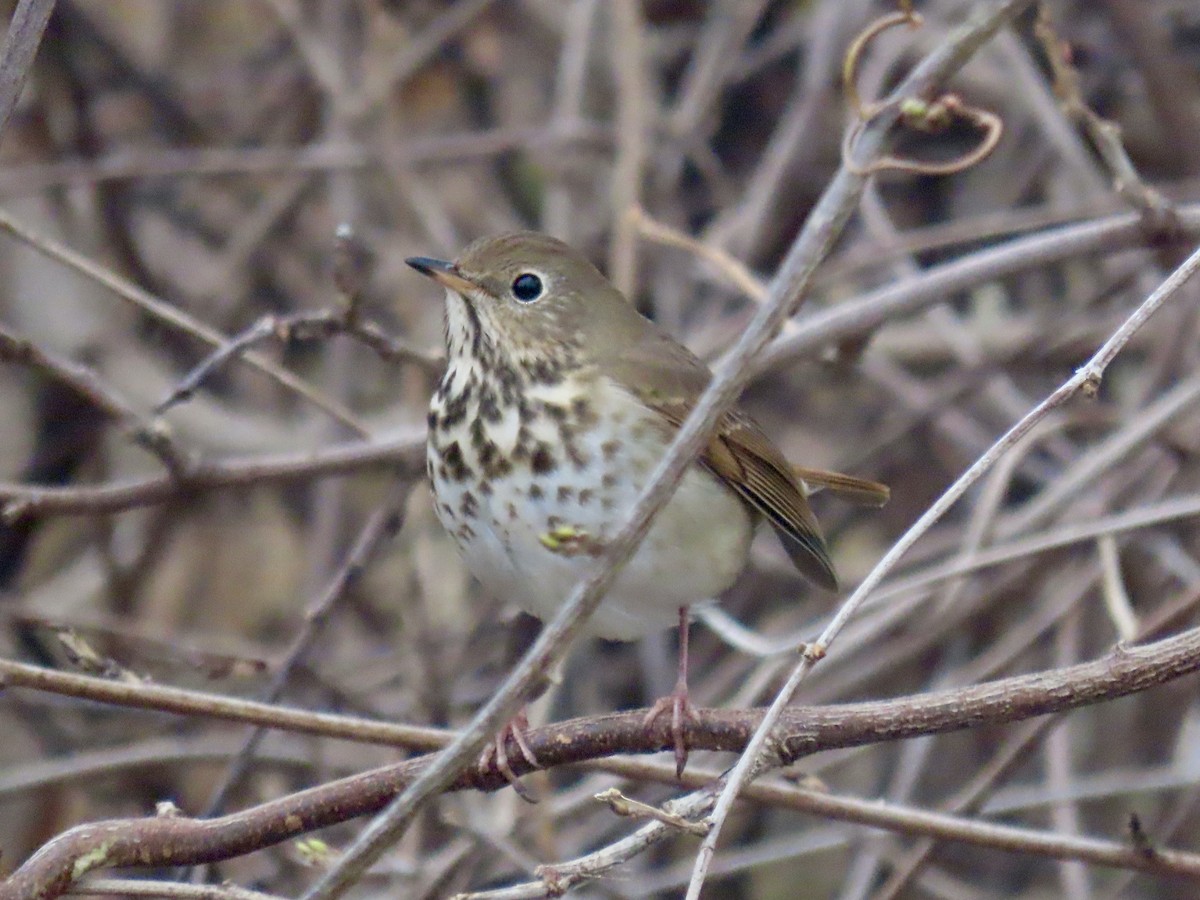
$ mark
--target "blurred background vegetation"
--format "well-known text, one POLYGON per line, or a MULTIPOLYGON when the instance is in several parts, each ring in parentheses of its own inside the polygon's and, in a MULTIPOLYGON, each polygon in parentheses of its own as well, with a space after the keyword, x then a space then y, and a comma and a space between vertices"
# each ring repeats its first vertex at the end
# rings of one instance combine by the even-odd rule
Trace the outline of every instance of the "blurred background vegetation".
MULTIPOLYGON (((577 245, 625 286, 640 308, 701 354, 714 359, 753 314, 754 305, 693 254, 638 239, 625 213, 632 205, 771 276, 837 165, 848 110, 838 74, 848 42, 889 5, 858 0, 202 0, 60 0, 0 152, 0 208, 15 220, 103 265, 224 334, 237 334, 265 316, 336 307, 332 268, 336 226, 349 222, 373 259, 363 291, 366 314, 413 349, 440 354, 441 295, 402 263, 407 255, 451 257, 474 237, 521 227, 548 231, 577 245)), ((1134 339, 1094 403, 1067 407, 915 549, 901 574, 910 585, 869 607, 800 693, 804 702, 884 698, 1061 665, 1101 655, 1121 636, 1104 602, 1123 597, 1139 623, 1171 605, 1174 627, 1196 623, 1200 542, 1186 520, 1022 556, 953 581, 919 580, 959 552, 1197 491, 1197 302, 1193 287, 1134 339)), ((365 523, 398 480, 378 463, 338 475, 175 493, 163 502, 97 514, 33 514, 0 525, 0 652, 10 658, 87 671, 91 651, 110 674, 261 697, 365 523)), ((1003 431, 1072 372, 1181 258, 1174 244, 1145 238, 988 277, 862 333, 769 361, 744 402, 793 460, 889 482, 891 505, 871 512, 816 497, 844 583, 853 585, 927 505, 1003 431)), ((1093 146, 1057 105, 1046 59, 1027 22, 991 42, 954 82, 956 92, 1002 117, 1006 133, 990 159, 956 176, 886 175, 876 179, 800 319, 1040 230, 1129 211, 1093 146)), ((537 625, 474 586, 434 518, 420 479, 401 498, 403 525, 340 599, 282 691, 285 703, 419 724, 458 725, 488 696, 537 625)), ((163 798, 199 814, 223 784, 244 729, 12 690, 0 696, 0 843, 7 868, 75 822, 147 814, 163 798)), ((1157 840, 1200 850, 1196 682, 1190 679, 1076 714, 1039 734, 979 799, 986 817, 1119 839, 1134 811, 1157 840)), ((178 447, 198 461, 317 451, 363 438, 419 451, 436 364, 387 360, 344 338, 259 347, 352 412, 365 436, 247 365, 232 362, 164 418, 178 447)), ((1118 124, 1140 174, 1172 202, 1186 205, 1200 190, 1200 7, 1188 0, 1063 0, 1048 5, 1091 107, 1118 124)), ((614 778, 561 770, 528 779, 544 802, 526 806, 511 793, 446 796, 392 855, 376 883, 383 896, 435 896, 527 878, 533 865, 567 859, 625 834, 631 826, 586 799, 614 778)), ((83 363, 144 418, 212 347, 9 236, 0 241, 0 323, 46 350, 83 363)), ((779 810, 746 808, 728 827, 711 897, 870 897, 914 840, 779 810)), ((0 480, 71 487, 161 476, 164 467, 79 393, 32 367, 0 366, 0 480)), ((1018 739, 1015 725, 815 756, 802 767, 836 792, 938 809, 1018 739)), ((946 844, 900 892, 913 897, 1180 896, 1167 885, 1106 870, 946 844)), ((582 643, 533 717, 536 722, 647 704, 673 683, 673 634, 630 645, 582 643)), ((381 748, 271 734, 228 793, 234 809, 397 758, 381 748)), ((770 637, 812 637, 833 604, 804 586, 766 538, 723 608, 770 637)), ((747 656, 695 628, 692 695, 699 705, 750 706, 769 700, 790 660, 747 656)), ((864 97, 880 96, 973 5, 930 0, 923 29, 889 31, 869 47, 858 80, 864 97)), ((674 896, 685 882, 695 844, 689 837, 639 858, 581 896, 674 896)), ((290 843, 217 866, 217 877, 293 896, 312 876, 290 843)), ((971 148, 978 135, 960 127, 903 150, 945 158, 971 148)), ((336 847, 355 834, 353 823, 321 834, 336 847)), ((631 786, 647 802, 671 796, 667 787, 631 786)))

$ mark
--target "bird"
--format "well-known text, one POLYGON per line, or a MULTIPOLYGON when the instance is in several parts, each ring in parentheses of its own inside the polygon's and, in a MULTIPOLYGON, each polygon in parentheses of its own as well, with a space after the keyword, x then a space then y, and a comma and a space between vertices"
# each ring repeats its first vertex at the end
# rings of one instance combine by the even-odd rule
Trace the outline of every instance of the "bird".
MULTIPOLYGON (((412 256, 406 263, 444 288, 445 370, 429 404, 426 463, 437 517, 458 546, 470 572, 488 590, 544 620, 553 616, 626 520, 636 499, 710 380, 712 371, 695 354, 642 314, 580 251, 553 237, 535 232, 515 232, 479 239, 452 261, 412 256)), ((736 406, 719 420, 712 435, 585 626, 584 633, 623 642, 674 626, 679 627, 679 666, 675 690, 655 703, 645 718, 647 726, 669 714, 678 775, 687 763, 684 722, 694 716, 687 685, 689 607, 718 598, 746 567, 756 524, 767 521, 801 576, 826 591, 838 590, 837 576, 807 493, 822 486, 866 502, 881 503, 889 490, 881 484, 838 473, 794 468, 756 422, 736 406)), ((529 763, 537 764, 520 731, 528 724, 519 716, 510 731, 529 763)), ((495 752, 502 771, 508 772, 502 731, 495 752)))

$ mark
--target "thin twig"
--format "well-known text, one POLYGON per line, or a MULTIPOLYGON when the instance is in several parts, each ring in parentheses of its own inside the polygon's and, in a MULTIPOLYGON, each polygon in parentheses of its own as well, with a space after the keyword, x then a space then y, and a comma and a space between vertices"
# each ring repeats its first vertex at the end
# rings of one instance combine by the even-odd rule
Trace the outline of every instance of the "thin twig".
POLYGON ((576 146, 605 147, 611 143, 613 133, 608 125, 580 118, 550 129, 521 125, 440 135, 424 135, 409 141, 372 144, 322 142, 318 144, 286 146, 244 147, 223 146, 121 150, 99 158, 0 167, 0 197, 22 197, 52 188, 102 185, 111 182, 201 176, 292 174, 307 171, 360 170, 382 165, 408 166, 421 165, 450 166, 530 147, 551 152, 576 146))
POLYGON ((73 896, 105 896, 166 898, 170 900, 282 900, 280 896, 230 885, 195 885, 169 881, 122 879, 95 879, 73 886, 69 893, 73 896))
MULTIPOLYGON (((582 118, 589 53, 598 4, 597 0, 573 0, 567 13, 555 84, 553 111, 550 127, 552 131, 566 131, 582 118)), ((569 242, 573 233, 572 211, 574 204, 571 188, 565 179, 555 179, 548 184, 542 214, 542 229, 569 242)), ((561 159, 561 155, 554 155, 549 159, 561 159)))
MULTIPOLYGON (((894 544, 840 608, 816 642, 816 649, 811 645, 780 691, 751 743, 735 768, 713 814, 714 826, 732 805, 738 784, 751 776, 753 764, 767 740, 773 726, 771 720, 782 712, 801 682, 864 601, 902 557, 967 491, 1010 448, 1051 412, 1081 392, 1096 392, 1106 368, 1134 334, 1200 267, 1200 249, 1198 249, 1146 299, 1085 365, 1016 424, 977 460, 894 544)), ((695 872, 702 875, 715 850, 715 839, 711 831, 704 843, 695 872)), ((689 893, 694 885, 697 894, 702 880, 694 877, 689 893)))
POLYGON ((444 363, 438 355, 420 351, 388 335, 375 323, 361 320, 345 311, 324 310, 315 312, 300 312, 284 316, 272 315, 264 316, 244 331, 224 342, 183 377, 167 397, 157 405, 156 412, 162 413, 187 400, 219 369, 233 360, 246 357, 251 347, 271 338, 283 342, 325 340, 343 334, 358 340, 387 362, 410 361, 430 373, 439 373, 444 363))
MULTIPOLYGON (((778 694, 746 750, 731 773, 712 814, 713 827, 698 851, 687 893, 687 900, 698 899, 724 823, 740 790, 761 764, 761 756, 772 729, 801 681, 821 655, 831 639, 838 634, 874 585, 907 548, 902 538, 877 566, 863 584, 845 603, 818 640, 816 648, 811 645, 778 694)), ((962 66, 995 33, 1029 5, 1030 0, 1009 0, 992 6, 980 6, 973 18, 945 41, 944 45, 920 63, 892 94, 892 99, 923 95, 962 66)), ((857 157, 851 160, 861 169, 864 161, 872 159, 882 151, 885 134, 895 119, 885 111, 863 128, 856 146, 857 157)), ((841 184, 853 188, 849 192, 856 201, 861 192, 864 180, 844 163, 806 225, 806 232, 841 184)), ((772 294, 777 295, 782 273, 772 286, 772 294)), ((930 516, 926 528, 940 516, 940 510, 936 516, 930 516)), ((789 262, 795 258, 798 243, 789 255, 789 262)), ((984 465, 974 477, 986 470, 984 465)))
POLYGON ((134 443, 157 457, 173 479, 186 478, 191 462, 185 452, 177 446, 167 425, 159 421, 149 421, 135 411, 133 404, 105 382, 97 372, 87 365, 60 356, 0 326, 0 362, 11 362, 38 370, 70 387, 109 417, 120 423, 131 437, 134 443))
POLYGON ((766 300, 767 292, 764 286, 745 265, 725 250, 702 241, 652 218, 640 207, 635 207, 629 211, 629 219, 641 236, 661 244, 685 250, 713 265, 735 288, 760 303, 766 300))
POLYGON ((1085 129, 1109 175, 1115 189, 1126 201, 1141 211, 1150 227, 1161 230, 1172 227, 1174 212, 1172 204, 1158 191, 1146 183, 1137 171, 1122 142, 1119 127, 1096 113, 1083 99, 1080 74, 1065 54, 1063 43, 1054 27, 1047 3, 1040 2, 1033 33, 1041 44, 1053 74, 1055 93, 1068 116, 1085 129))
POLYGON ((629 798, 614 787, 595 795, 594 799, 606 804, 616 815, 636 819, 650 819, 686 833, 703 836, 708 830, 706 825, 692 821, 663 809, 629 798))
POLYGON ((1118 640, 1124 641, 1132 640, 1138 631, 1138 623, 1121 575, 1119 554, 1115 539, 1110 533, 1099 537, 1097 543, 1103 576, 1102 585, 1102 592, 1105 608, 1114 627, 1118 640))
MULTIPOLYGON (((868 333, 888 320, 952 300, 957 294, 992 280, 1088 254, 1104 253, 1125 247, 1145 245, 1146 235, 1142 218, 1131 213, 1062 226, 1033 234, 933 267, 897 285, 889 285, 828 309, 815 311, 797 320, 791 332, 776 339, 755 365, 756 374, 773 371, 840 339, 868 333)), ((1193 241, 1200 237, 1200 206, 1192 205, 1176 210, 1184 237, 1193 241)))
POLYGON ((55 0, 19 0, 13 13, 3 46, 0 50, 0 136, 4 133, 11 115, 16 106, 55 4, 55 0))
POLYGON ((985 568, 1078 543, 1114 536, 1125 532, 1183 519, 1200 516, 1200 495, 1193 494, 1175 497, 1153 504, 1083 521, 1063 523, 1054 528, 988 546, 965 557, 961 555, 914 572, 899 579, 886 582, 872 594, 871 603, 876 604, 929 587, 941 581, 978 571, 985 568))
MULTIPOLYGON (((714 424, 732 405, 749 379, 749 364, 804 299, 819 263, 828 253, 850 217, 862 187, 862 179, 843 169, 831 184, 788 255, 772 287, 771 300, 760 309, 730 353, 715 370, 713 378, 642 491, 627 520, 589 576, 579 583, 499 690, 447 749, 365 830, 331 870, 305 895, 304 900, 331 900, 342 895, 405 830, 422 802, 443 788, 476 757, 497 729, 509 719, 566 651, 648 529, 653 516, 668 500, 706 441, 714 424)), ((939 65, 920 68, 920 79, 907 81, 906 87, 952 73, 969 55, 970 42, 963 42, 952 52, 941 55, 939 65)), ((894 118, 884 113, 865 131, 859 147, 865 154, 878 150, 894 118)))
MULTIPOLYGON (((0 900, 56 897, 87 872, 106 867, 180 865, 240 855, 381 808, 437 762, 440 754, 391 765, 322 785, 216 819, 201 820, 179 815, 101 822, 75 827, 53 839, 0 885, 0 900)), ((1012 721, 1063 711, 1137 692, 1200 670, 1200 628, 1149 644, 1116 649, 1102 659, 1069 667, 908 698, 830 707, 797 707, 787 710, 778 744, 781 759, 789 763, 815 751, 1012 721)), ((58 690, 111 703, 156 698, 155 708, 191 715, 239 716, 252 711, 259 720, 300 729, 320 721, 324 733, 352 734, 359 739, 404 734, 405 741, 439 745, 449 738, 444 732, 300 711, 149 685, 130 686, 0 660, 0 681, 6 685, 58 690)), ((669 722, 646 733, 643 710, 561 724, 529 733, 530 744, 541 761, 550 767, 630 749, 656 751, 672 747, 669 722)), ((698 748, 736 750, 746 744, 764 714, 761 710, 701 710, 701 726, 688 725, 689 741, 698 748)), ((1170 850, 1131 859, 1110 844, 1090 860, 1200 880, 1200 856, 1170 850)), ((454 789, 502 789, 508 782, 494 769, 466 771, 452 783, 454 789)), ((692 820, 712 803, 713 795, 703 790, 666 805, 666 811, 692 820)), ((677 831, 653 822, 635 836, 643 849, 677 831)), ((973 830, 969 823, 943 821, 936 836, 967 840, 973 830)), ((879 804, 864 804, 858 814, 841 813, 837 817, 858 822, 879 804)), ((989 846, 1022 849, 993 832, 989 846)), ((814 804, 829 795, 803 791, 814 804)), ((514 768, 525 768, 524 760, 513 759, 514 768)), ((605 763, 619 772, 622 761, 605 763)), ((755 791, 780 789, 759 784, 755 791)))
MULTIPOLYGON (((396 479, 386 500, 367 520, 350 550, 321 593, 311 604, 305 614, 303 625, 290 646, 261 699, 262 703, 273 704, 279 700, 313 644, 322 633, 336 606, 359 577, 386 540, 395 535, 402 526, 404 506, 412 486, 411 482, 396 479)), ((213 817, 221 811, 230 793, 243 777, 266 733, 265 728, 257 727, 249 734, 207 803, 203 817, 213 817)))
POLYGON ((627 214, 640 203, 642 174, 646 153, 646 105, 649 99, 645 73, 645 45, 640 4, 634 0, 610 0, 608 7, 615 35, 611 43, 613 72, 617 87, 617 149, 611 188, 613 228, 609 257, 609 275, 613 283, 627 296, 633 296, 636 276, 636 229, 627 214))
MULTIPOLYGON (((44 255, 98 283, 151 317, 214 347, 222 346, 227 340, 225 336, 181 310, 170 305, 110 270, 25 226, 4 210, 0 210, 0 228, 44 255)), ((364 437, 368 431, 349 409, 324 395, 301 378, 258 354, 248 353, 242 358, 249 364, 364 437)))
POLYGON ((363 115, 390 97, 395 89, 441 51, 448 40, 474 22, 496 0, 464 0, 449 6, 425 26, 419 34, 410 36, 401 52, 394 54, 386 67, 378 71, 363 84, 357 96, 348 97, 346 114, 352 116, 363 115))
POLYGON ((297 453, 252 456, 216 461, 202 461, 191 464, 185 481, 169 476, 146 477, 91 486, 57 487, 0 483, 0 517, 12 522, 33 514, 87 515, 120 511, 167 502, 198 491, 265 485, 285 481, 343 474, 389 466, 395 468, 398 477, 412 479, 424 476, 425 442, 423 433, 419 438, 408 436, 373 443, 357 442, 297 453))

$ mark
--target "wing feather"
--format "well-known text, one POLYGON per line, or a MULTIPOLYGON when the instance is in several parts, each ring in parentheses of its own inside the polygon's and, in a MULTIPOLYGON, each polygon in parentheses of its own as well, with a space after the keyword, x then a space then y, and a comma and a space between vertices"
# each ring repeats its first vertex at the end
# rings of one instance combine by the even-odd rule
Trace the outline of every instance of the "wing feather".
MULTIPOLYGON (((806 492, 787 460, 755 422, 737 409, 724 417, 701 456, 701 463, 734 490, 753 509, 770 522, 794 564, 805 577, 826 589, 837 590, 837 580, 821 531, 806 498, 806 492)), ((711 378, 711 370, 693 354, 634 311, 637 321, 623 315, 621 323, 629 333, 595 351, 600 368, 649 407, 660 413, 666 423, 678 430, 711 378)))
MULTIPOLYGON (((829 590, 837 590, 837 578, 817 521, 808 503, 803 489, 791 473, 789 464, 756 424, 742 413, 735 411, 726 415, 701 456, 701 462, 734 490, 772 525, 793 563, 806 578, 829 590)), ((676 427, 680 427, 692 406, 650 404, 659 411, 676 427)))

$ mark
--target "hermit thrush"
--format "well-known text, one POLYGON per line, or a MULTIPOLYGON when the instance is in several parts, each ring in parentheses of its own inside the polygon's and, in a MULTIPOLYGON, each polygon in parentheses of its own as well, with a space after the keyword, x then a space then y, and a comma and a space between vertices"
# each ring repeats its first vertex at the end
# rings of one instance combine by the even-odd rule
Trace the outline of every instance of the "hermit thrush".
MULTIPOLYGON (((552 237, 520 232, 475 242, 453 263, 425 258, 408 258, 409 265, 445 286, 447 369, 432 400, 428 420, 427 466, 439 519, 460 546, 470 571, 488 588, 542 619, 552 616, 625 521, 636 498, 712 375, 698 358, 640 314, 582 254, 552 237)), ((673 694, 654 705, 647 722, 670 709, 678 769, 684 766, 683 719, 691 714, 686 682, 687 607, 722 594, 745 566, 756 521, 768 520, 800 573, 823 588, 836 589, 836 576, 802 481, 833 487, 870 500, 886 499, 886 487, 846 476, 805 470, 800 478, 762 430, 742 412, 728 413, 588 623, 590 634, 626 641, 678 622, 681 628, 679 681, 673 694)))

